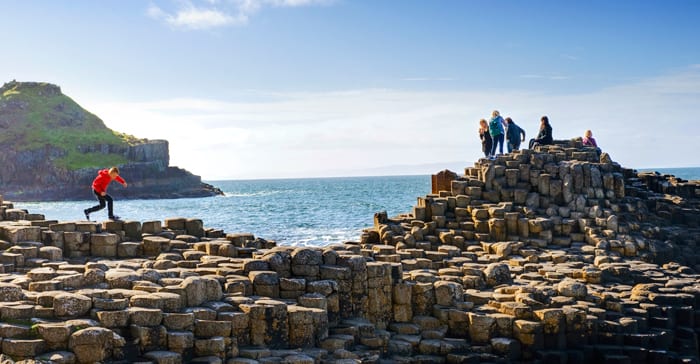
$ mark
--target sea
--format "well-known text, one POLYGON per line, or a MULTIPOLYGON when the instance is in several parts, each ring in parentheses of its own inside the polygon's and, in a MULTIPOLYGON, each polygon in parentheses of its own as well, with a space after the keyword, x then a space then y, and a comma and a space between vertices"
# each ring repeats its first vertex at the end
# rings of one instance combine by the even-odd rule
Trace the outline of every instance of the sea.
MULTIPOLYGON (((126 220, 151 221, 174 217, 198 218, 203 220, 205 227, 221 229, 228 233, 246 232, 267 240, 273 240, 282 245, 309 246, 322 246, 333 243, 359 240, 362 229, 373 225, 373 217, 376 212, 385 211, 391 216, 411 212, 419 197, 431 193, 431 179, 429 175, 406 176, 322 178, 248 180, 206 181, 224 191, 224 196, 200 198, 145 200, 121 200, 117 189, 111 192, 115 200, 115 214, 126 220)), ((82 210, 95 204, 95 200, 58 202, 14 202, 15 207, 26 209, 30 212, 44 214, 47 219, 63 221, 84 220, 82 210)), ((641 168, 637 171, 656 171, 690 180, 700 180, 700 167, 694 168, 641 168)), ((91 219, 100 221, 107 218, 106 209, 92 214, 91 219)))

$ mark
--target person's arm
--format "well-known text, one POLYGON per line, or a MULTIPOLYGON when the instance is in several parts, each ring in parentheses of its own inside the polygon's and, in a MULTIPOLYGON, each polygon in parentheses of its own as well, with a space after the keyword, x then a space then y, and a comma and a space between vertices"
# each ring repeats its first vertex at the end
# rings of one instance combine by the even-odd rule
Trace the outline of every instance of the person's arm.
POLYGON ((519 128, 521 136, 522 136, 521 141, 522 142, 524 142, 526 139, 526 135, 525 131, 521 128, 519 128))
POLYGON ((127 183, 126 182, 121 176, 118 176, 114 179, 121 184, 123 185, 121 186, 127 187, 127 183))

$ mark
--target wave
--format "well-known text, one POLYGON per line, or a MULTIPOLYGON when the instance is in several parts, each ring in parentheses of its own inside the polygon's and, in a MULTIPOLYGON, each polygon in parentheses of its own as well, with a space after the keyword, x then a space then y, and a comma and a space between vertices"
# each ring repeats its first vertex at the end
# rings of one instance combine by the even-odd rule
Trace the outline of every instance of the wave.
POLYGON ((264 197, 271 196, 284 193, 290 191, 275 190, 273 191, 260 191, 244 193, 238 193, 224 192, 224 196, 222 197, 229 198, 252 197, 264 197))

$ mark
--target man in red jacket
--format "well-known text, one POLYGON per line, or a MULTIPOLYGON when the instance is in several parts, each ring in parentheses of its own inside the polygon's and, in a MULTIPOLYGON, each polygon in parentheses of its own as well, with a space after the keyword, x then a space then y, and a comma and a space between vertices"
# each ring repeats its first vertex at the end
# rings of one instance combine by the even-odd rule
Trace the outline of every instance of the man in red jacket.
POLYGON ((99 205, 94 206, 88 209, 84 210, 85 217, 90 220, 89 214, 100 210, 104 208, 106 202, 108 209, 108 215, 109 219, 116 220, 120 218, 113 215, 113 200, 111 196, 106 193, 108 185, 111 181, 115 180, 127 188, 127 183, 123 178, 119 176, 119 171, 117 167, 111 167, 113 168, 100 170, 97 175, 92 184, 93 191, 99 201, 99 205))

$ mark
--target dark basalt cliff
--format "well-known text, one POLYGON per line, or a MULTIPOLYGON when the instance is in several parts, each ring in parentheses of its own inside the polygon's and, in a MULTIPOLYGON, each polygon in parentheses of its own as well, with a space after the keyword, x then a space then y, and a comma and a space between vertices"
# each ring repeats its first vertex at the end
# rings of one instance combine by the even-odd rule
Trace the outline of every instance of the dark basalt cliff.
POLYGON ((0 87, 0 192, 8 198, 21 201, 76 200, 93 198, 89 187, 99 169, 118 166, 129 185, 128 190, 115 185, 111 190, 121 198, 164 198, 203 197, 223 194, 220 190, 201 181, 200 177, 180 168, 169 166, 168 141, 141 139, 113 131, 105 126, 99 118, 85 110, 68 97, 62 94, 58 86, 42 83, 12 81, 0 87))

